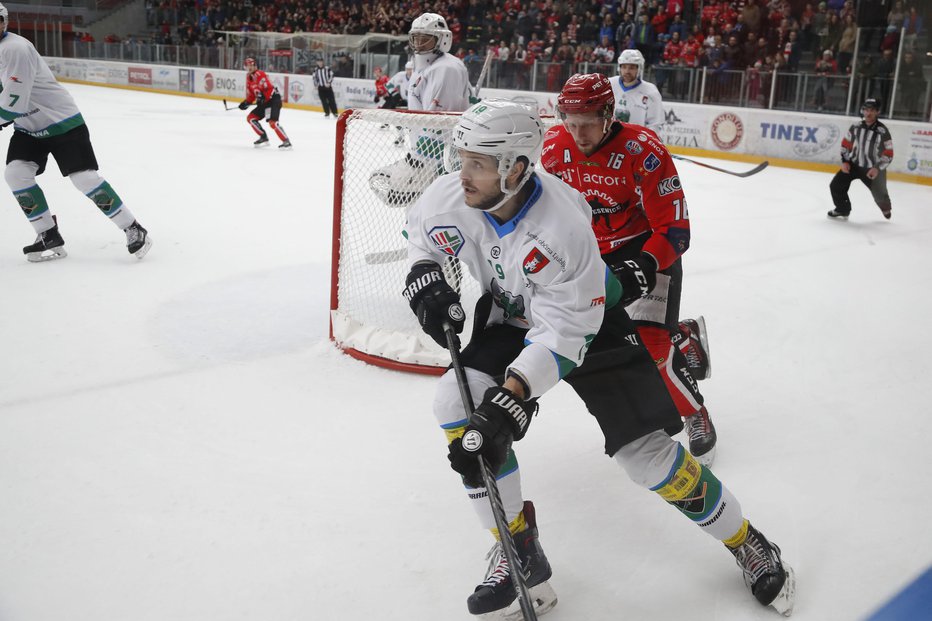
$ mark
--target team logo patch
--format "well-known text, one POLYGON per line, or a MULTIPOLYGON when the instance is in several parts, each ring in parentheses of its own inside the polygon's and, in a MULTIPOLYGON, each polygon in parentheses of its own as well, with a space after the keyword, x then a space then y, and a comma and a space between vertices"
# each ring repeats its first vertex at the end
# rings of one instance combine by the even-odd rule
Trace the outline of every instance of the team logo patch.
POLYGON ((490 254, 493 259, 497 259, 499 258, 501 254, 501 250, 499 246, 493 246, 491 249, 490 254))
POLYGON ((448 226, 444 227, 436 227, 430 231, 429 236, 432 241, 439 251, 450 256, 457 256, 464 244, 463 237, 457 227, 453 226, 448 226))
POLYGON ((535 274, 541 271, 551 261, 538 248, 534 247, 531 251, 525 258, 523 262, 523 269, 525 274, 535 274))
POLYGON ((643 150, 642 146, 633 140, 628 140, 626 143, 626 149, 630 154, 635 155, 640 154, 643 150))
POLYGON ((652 152, 644 161, 644 169, 648 172, 652 172, 657 169, 660 165, 660 161, 658 157, 652 152))
POLYGON ((647 135, 643 133, 639 133, 641 134, 638 134, 637 139, 642 142, 647 141, 648 139, 647 135))
POLYGON ((679 178, 675 174, 675 176, 663 179, 658 185, 658 192, 660 196, 664 196, 676 191, 681 190, 681 184, 679 178))

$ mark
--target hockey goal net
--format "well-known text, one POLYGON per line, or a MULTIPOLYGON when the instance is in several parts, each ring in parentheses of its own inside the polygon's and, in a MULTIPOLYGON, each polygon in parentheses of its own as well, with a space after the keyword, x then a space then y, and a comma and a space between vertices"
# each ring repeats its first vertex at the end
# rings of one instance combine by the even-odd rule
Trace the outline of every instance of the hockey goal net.
MULTIPOLYGON (((441 374, 450 362, 449 354, 422 331, 402 294, 407 273, 407 243, 403 235, 407 211, 427 186, 443 171, 443 148, 460 115, 456 113, 427 113, 402 110, 354 109, 345 111, 338 120, 336 140, 330 322, 331 339, 348 354, 372 364, 399 370, 432 374, 441 374)), ((465 341, 470 333, 473 310, 481 292, 478 284, 456 260, 452 258, 443 265, 446 278, 460 293, 467 320, 463 335, 465 341)))

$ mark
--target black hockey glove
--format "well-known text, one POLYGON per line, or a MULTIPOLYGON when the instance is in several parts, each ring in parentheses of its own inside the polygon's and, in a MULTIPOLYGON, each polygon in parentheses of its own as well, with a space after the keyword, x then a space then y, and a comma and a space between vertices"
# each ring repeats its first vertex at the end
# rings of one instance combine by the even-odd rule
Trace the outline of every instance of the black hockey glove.
POLYGON ((611 265, 611 269, 622 285, 621 303, 626 306, 646 295, 652 291, 656 284, 657 263, 652 256, 642 252, 639 257, 611 265))
POLYGON ((374 103, 379 103, 380 99, 380 95, 376 94, 374 98, 374 103))
POLYGON ((422 262, 413 266, 406 280, 406 287, 402 294, 408 302, 423 330, 442 347, 447 348, 447 342, 443 327, 443 323, 449 323, 457 334, 463 331, 465 320, 465 314, 460 302, 460 297, 445 280, 438 264, 431 262, 422 262))
POLYGON ((486 391, 482 402, 471 415, 463 436, 453 441, 449 446, 449 459, 453 469, 462 475, 465 483, 472 487, 480 487, 484 486, 477 458, 478 454, 483 457, 494 475, 503 465, 512 442, 523 438, 530 423, 531 418, 536 410, 536 402, 528 403, 509 390, 503 387, 493 387, 486 391))
POLYGON ((245 99, 238 104, 239 109, 242 110, 246 110, 249 106, 249 104, 245 99))

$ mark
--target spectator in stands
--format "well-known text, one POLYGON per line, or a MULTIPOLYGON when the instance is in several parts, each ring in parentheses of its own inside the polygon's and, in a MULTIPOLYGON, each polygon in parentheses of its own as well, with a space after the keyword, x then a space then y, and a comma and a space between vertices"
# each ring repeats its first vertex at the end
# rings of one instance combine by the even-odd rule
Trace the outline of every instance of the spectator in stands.
POLYGON ((626 41, 634 40, 636 26, 632 12, 628 12, 620 23, 616 30, 615 36, 616 50, 626 49, 627 45, 626 41))
POLYGON ((900 36, 900 31, 895 26, 889 25, 887 28, 883 38, 881 41, 880 47, 881 51, 890 50, 895 52, 897 50, 900 36))
POLYGON ((645 11, 638 16, 638 22, 635 29, 635 34, 634 38, 635 48, 639 50, 646 60, 647 64, 652 64, 653 60, 652 52, 656 39, 652 26, 648 21, 648 16, 645 11))
POLYGON ((728 44, 723 48, 723 59, 726 70, 743 70, 745 67, 742 48, 738 42, 738 38, 734 35, 729 36, 728 44))
POLYGON ((609 64, 613 63, 615 56, 615 49, 611 42, 611 38, 606 35, 602 35, 600 44, 593 51, 591 57, 591 62, 609 64))
POLYGON ((802 50, 798 40, 797 30, 791 30, 788 35, 788 39, 783 48, 783 54, 786 59, 786 70, 792 72, 797 72, 798 70, 802 50))
POLYGON ((761 9, 758 5, 756 0, 748 0, 741 13, 744 22, 749 31, 760 32, 762 27, 762 14, 761 9))
POLYGON ((857 35, 857 26, 853 15, 849 14, 845 17, 844 26, 839 39, 837 48, 838 54, 838 71, 843 74, 848 72, 848 68, 854 53, 854 48, 857 35))
POLYGON ((815 64, 814 71, 817 77, 814 92, 814 104, 818 112, 822 112, 825 106, 827 94, 831 86, 830 76, 836 74, 838 70, 837 66, 833 58, 833 54, 831 50, 825 49, 822 56, 815 64))
POLYGON ((905 50, 900 68, 899 79, 901 86, 901 103, 897 102, 895 112, 899 116, 906 116, 913 118, 918 114, 922 113, 920 102, 926 90, 926 82, 921 64, 912 50, 905 50))
POLYGON ((876 66, 876 70, 874 74, 874 87, 872 92, 879 92, 880 96, 880 106, 887 106, 889 101, 889 94, 896 67, 896 61, 892 48, 887 48, 883 50, 881 58, 876 66))
POLYGON ((923 22, 922 17, 919 15, 915 6, 911 6, 908 14, 905 19, 904 24, 906 31, 904 39, 904 46, 906 50, 915 51, 918 34, 922 31, 923 22))
POLYGON ((900 30, 906 17, 906 14, 903 8, 903 3, 899 0, 897 0, 887 17, 887 28, 891 27, 896 31, 900 30))

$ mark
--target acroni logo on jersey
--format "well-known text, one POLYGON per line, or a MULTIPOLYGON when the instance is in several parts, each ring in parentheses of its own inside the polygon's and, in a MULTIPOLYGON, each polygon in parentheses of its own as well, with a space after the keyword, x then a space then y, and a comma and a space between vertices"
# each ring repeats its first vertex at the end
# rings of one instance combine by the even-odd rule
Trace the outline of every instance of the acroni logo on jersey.
POLYGON ((451 256, 457 256, 464 244, 463 236, 456 226, 445 226, 443 227, 436 227, 431 230, 428 235, 439 251, 451 256))

